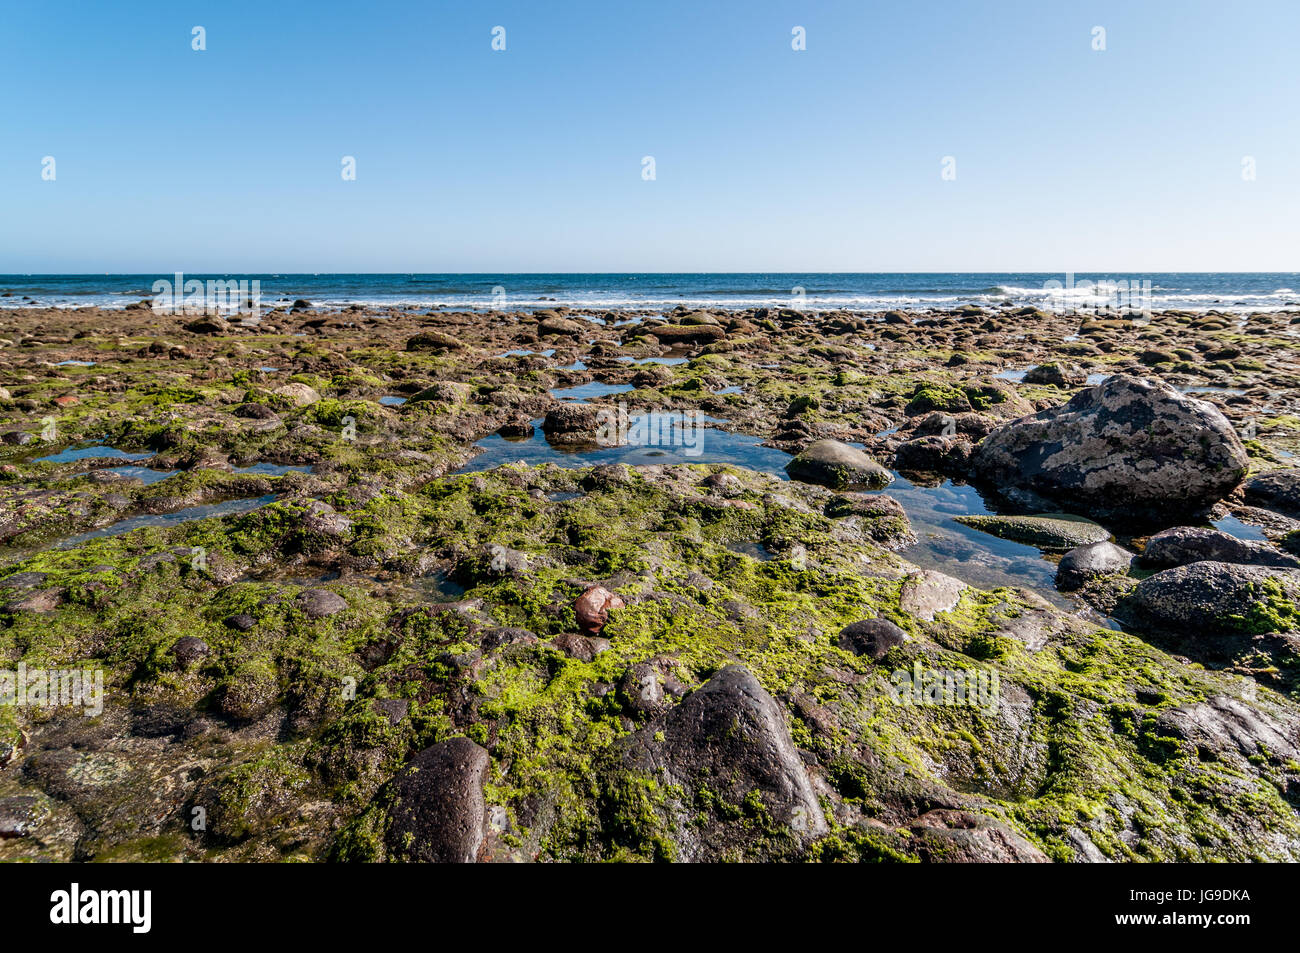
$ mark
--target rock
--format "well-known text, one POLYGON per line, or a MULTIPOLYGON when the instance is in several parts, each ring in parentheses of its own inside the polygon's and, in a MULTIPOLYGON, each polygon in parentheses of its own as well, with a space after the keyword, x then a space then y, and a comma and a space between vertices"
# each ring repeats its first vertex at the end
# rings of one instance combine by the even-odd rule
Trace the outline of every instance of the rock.
POLYGON ((273 393, 289 398, 296 406, 301 407, 310 405, 320 400, 320 396, 317 391, 308 385, 298 382, 291 382, 274 389, 273 393))
POLYGON ((240 666, 231 674, 218 693, 217 708, 223 716, 237 723, 249 723, 259 720, 273 709, 278 698, 279 688, 275 670, 271 667, 250 662, 240 666))
POLYGON ((1077 518, 1048 516, 955 516, 954 521, 1000 538, 1023 543, 1045 549, 1066 550, 1077 546, 1110 540, 1110 534, 1106 529, 1090 521, 1077 518))
MULTIPOLYGON (((828 828, 802 759, 790 737, 782 709, 747 669, 735 664, 726 666, 674 708, 655 719, 628 740, 627 759, 631 766, 691 793, 703 789, 735 808, 756 795, 775 824, 786 825, 799 838, 816 837, 828 828)), ((767 837, 746 824, 692 824, 692 817, 675 810, 669 820, 681 861, 709 861, 743 852, 746 846, 767 837)))
POLYGON ((181 668, 188 668, 197 662, 211 654, 211 647, 203 640, 194 636, 183 636, 171 648, 169 652, 181 668))
POLYGON ((0 580, 0 588, 18 589, 31 588, 43 585, 48 577, 48 573, 32 571, 26 571, 13 574, 0 580))
POLYGON ((1077 393, 1067 404, 1015 421, 993 432, 978 445, 971 459, 976 476, 997 489, 1017 488, 1067 505, 1073 510, 1104 518, 1179 519, 1202 514, 1235 488, 1247 471, 1248 457, 1232 426, 1215 407, 1186 396, 1164 383, 1117 375, 1100 385, 1077 393))
POLYGON ((220 317, 210 316, 191 321, 183 325, 184 329, 192 333, 209 335, 224 333, 228 331, 230 327, 229 323, 220 317))
POLYGON ((0 438, 5 444, 23 446, 30 444, 36 440, 35 436, 25 431, 11 430, 3 433, 0 438))
POLYGON ((924 861, 954 863, 1047 863, 1049 859, 1043 852, 1003 823, 990 816, 949 809, 939 809, 928 812, 911 823, 915 850, 924 861))
POLYGON ((306 299, 296 299, 292 304, 290 308, 291 312, 309 309, 312 307, 312 303, 306 299))
POLYGON ((246 613, 237 613, 226 617, 223 621, 226 626, 242 632, 250 631, 256 624, 254 617, 246 613))
POLYGON ((1207 561, 1291 568, 1300 568, 1300 559, 1278 551, 1263 542, 1241 540, 1219 530, 1201 527, 1175 527, 1150 536, 1140 560, 1145 567, 1164 568, 1202 561, 1207 561))
POLYGON ((1101 541, 1076 547, 1064 555, 1058 565, 1056 577, 1057 587, 1064 591, 1069 591, 1083 587, 1091 580, 1105 576, 1127 574, 1135 557, 1133 553, 1109 541, 1101 541))
POLYGON ((299 609, 310 619, 317 619, 333 615, 348 608, 348 603, 343 597, 332 591, 324 589, 307 589, 298 594, 296 602, 299 609))
POLYGON ((397 725, 407 716, 409 709, 409 700, 402 698, 382 698, 373 700, 372 709, 378 714, 386 718, 390 725, 397 725))
POLYGON ((952 610, 958 603, 962 593, 967 587, 965 583, 937 571, 923 569, 907 576, 904 580, 900 594, 900 608, 909 614, 924 621, 933 621, 937 613, 952 610))
POLYGON ((7 605, 7 610, 12 613, 26 612, 43 614, 55 611, 63 602, 64 592, 63 588, 52 588, 33 592, 13 600, 7 605))
POLYGON ((894 466, 897 470, 951 474, 955 475, 965 473, 974 447, 969 440, 959 435, 930 435, 915 438, 904 442, 898 446, 895 452, 894 466))
POLYGON ((1280 724, 1257 710, 1236 699, 1219 695, 1194 704, 1186 705, 1164 711, 1156 719, 1156 735, 1175 738, 1182 742, 1186 753, 1202 761, 1236 762, 1239 768, 1248 770, 1246 762, 1264 755, 1282 763, 1300 763, 1300 749, 1297 745, 1297 726, 1294 722, 1288 725, 1280 724))
POLYGON ((428 351, 436 353, 460 349, 463 345, 459 340, 449 335, 435 331, 427 331, 415 335, 408 339, 405 345, 405 350, 409 352, 428 351))
POLYGON ((539 322, 538 329, 538 335, 561 335, 578 337, 590 331, 592 327, 586 323, 557 316, 549 316, 539 322))
POLYGON ((35 797, 23 795, 0 797, 0 839, 13 839, 30 835, 37 824, 39 800, 35 797))
POLYGON ((578 624, 583 633, 594 636, 600 632, 607 623, 610 610, 620 609, 624 607, 624 601, 619 595, 608 590, 601 586, 593 586, 584 591, 575 602, 574 609, 578 624))
POLYGON ((552 645, 570 657, 583 662, 592 662, 600 654, 609 649, 610 643, 608 639, 586 636, 575 633, 563 633, 550 640, 552 645))
POLYGON ((835 495, 826 505, 824 511, 825 515, 831 518, 841 518, 854 515, 872 518, 890 517, 906 518, 906 512, 897 500, 886 494, 870 494, 849 492, 835 495))
POLYGON ((1300 571, 1201 561, 1164 570, 1140 582, 1131 596, 1132 604, 1140 612, 1163 626, 1205 632, 1250 634, 1291 631, 1300 627, 1300 609, 1296 606, 1300 595, 1300 571))
POLYGON ((1071 363, 1059 363, 1053 362, 1037 366, 1027 371, 1023 379, 1023 383, 1064 388, 1083 386, 1086 382, 1087 375, 1080 367, 1071 363))
POLYGON ((893 481, 891 474, 862 451, 835 440, 826 439, 814 442, 788 464, 785 469, 791 478, 806 482, 824 485, 839 489, 851 486, 863 486, 878 490, 893 481))
POLYGON ((884 657, 890 649, 903 644, 906 638, 904 631, 889 620, 881 618, 874 618, 850 623, 841 630, 837 638, 840 647, 857 655, 866 656, 877 661, 884 657))
POLYGON ((531 437, 535 431, 530 417, 526 414, 520 414, 513 417, 504 424, 497 430, 497 434, 505 438, 518 439, 531 437))
POLYGON ((1295 518, 1300 518, 1300 469, 1284 469, 1272 471, 1252 477, 1243 484, 1243 498, 1248 505, 1261 507, 1295 518))
POLYGON ((626 711, 635 715, 652 715, 666 709, 670 703, 665 693, 662 678, 653 665, 643 662, 631 666, 619 681, 617 696, 626 711))
POLYGON ((642 329, 638 329, 640 333, 653 335, 661 344, 670 345, 714 342, 725 338, 725 332, 720 326, 712 325, 648 324, 642 329))
POLYGON ((244 419, 267 420, 274 420, 279 419, 274 409, 265 404, 257 403, 245 403, 234 408, 231 413, 236 416, 244 419))
POLYGON ((476 861, 483 840, 486 811, 483 784, 489 764, 489 753, 467 738, 459 737, 437 743, 418 754, 392 783, 393 803, 388 813, 391 821, 386 840, 390 859, 402 862, 442 863, 471 863, 476 861))
POLYGON ((564 404, 548 412, 543 421, 542 430, 552 442, 589 442, 595 440, 600 425, 599 410, 594 406, 583 404, 564 404))

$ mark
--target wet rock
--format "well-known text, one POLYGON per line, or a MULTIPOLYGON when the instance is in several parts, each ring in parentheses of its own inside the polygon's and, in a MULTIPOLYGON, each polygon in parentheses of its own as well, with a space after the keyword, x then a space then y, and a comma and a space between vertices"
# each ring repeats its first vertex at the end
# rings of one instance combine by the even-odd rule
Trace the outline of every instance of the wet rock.
POLYGON ((1300 518, 1300 469, 1284 469, 1272 471, 1252 477, 1243 484, 1243 498, 1247 504, 1264 508, 1295 518, 1300 518))
POLYGON ((575 602, 574 609, 579 627, 586 635, 596 635, 603 629, 608 620, 610 610, 622 609, 625 604, 621 596, 606 589, 602 586, 593 586, 584 591, 575 602))
POLYGON ((1211 405, 1185 396, 1165 383, 1118 375, 1098 386, 1078 393, 1068 403, 1013 422, 997 430, 979 444, 971 460, 976 475, 997 489, 1019 488, 1099 517, 1134 517, 1140 519, 1176 519, 1203 513, 1235 488, 1245 475, 1249 460, 1231 424, 1211 405))
POLYGON ((874 618, 850 623, 841 630, 837 638, 840 647, 857 655, 865 656, 877 661, 884 657, 892 648, 903 644, 906 636, 902 629, 887 619, 874 618))
POLYGON ((236 613, 225 618, 223 622, 226 626, 241 632, 247 632, 256 626, 256 619, 248 613, 236 613))
POLYGON ((534 427, 528 414, 524 414, 512 418, 498 429, 497 434, 503 437, 518 439, 530 437, 534 432, 534 427))
POLYGON ((894 465, 897 470, 939 473, 955 475, 964 473, 968 467, 973 446, 969 440, 962 436, 931 435, 918 437, 904 442, 896 448, 894 465))
POLYGON ((1074 518, 1035 516, 990 516, 956 516, 954 521, 997 537, 1046 549, 1064 550, 1083 545, 1110 540, 1110 532, 1092 521, 1074 518))
POLYGON ((481 645, 484 651, 490 651, 514 644, 534 644, 539 640, 534 633, 521 627, 494 627, 483 631, 481 638, 481 645))
POLYGON ((310 619, 317 619, 333 615, 348 608, 348 603, 343 597, 332 591, 324 589, 309 589, 300 593, 296 600, 298 608, 310 619))
POLYGON ((587 333, 591 330, 591 326, 583 322, 552 315, 545 318, 538 323, 538 335, 558 335, 578 337, 587 333))
POLYGON ((907 576, 904 580, 900 594, 900 608, 909 614, 924 621, 933 621, 937 613, 949 611, 956 606, 967 587, 965 583, 937 571, 923 569, 907 576))
POLYGON ((211 648, 203 639, 193 636, 183 636, 171 648, 169 652, 181 668, 188 668, 211 654, 211 648))
POLYGON ((1250 634, 1291 630, 1300 627, 1300 571, 1202 561, 1160 571, 1139 583, 1132 594, 1131 603, 1139 612, 1161 625, 1205 632, 1250 634))
POLYGON ((548 412, 543 421, 542 430, 552 442, 587 442, 595 440, 600 424, 599 409, 591 405, 579 404, 564 404, 548 412))
POLYGON ((870 518, 893 517, 906 518, 905 510, 897 500, 886 494, 844 493, 835 495, 826 505, 824 511, 825 515, 832 518, 841 518, 854 515, 870 518))
POLYGON ((949 809, 929 811, 910 824, 915 848, 922 860, 929 862, 960 863, 1045 863, 1050 860, 1041 850, 1003 823, 990 816, 949 809))
POLYGON ((33 588, 42 585, 48 577, 47 573, 32 571, 26 571, 13 574, 0 580, 0 588, 15 589, 33 588))
POLYGON ((1023 379, 1023 383, 1064 388, 1083 386, 1086 382, 1087 375, 1081 368, 1074 364, 1052 362, 1039 365, 1027 371, 1023 379))
POLYGON ((229 720, 239 723, 249 723, 257 721, 269 713, 275 707, 279 692, 278 680, 273 668, 264 664, 246 663, 230 675, 218 692, 217 705, 218 711, 229 720))
POLYGON ((320 396, 311 386, 297 382, 290 382, 274 389, 273 393, 288 398, 298 407, 307 406, 320 401, 320 396))
POLYGON ((814 442, 788 464, 785 469, 791 478, 805 482, 824 485, 839 489, 851 486, 863 486, 879 490, 894 480, 891 474, 862 451, 835 440, 826 439, 814 442))
POLYGON ((1140 560, 1145 567, 1164 568, 1202 561, 1210 561, 1290 568, 1300 568, 1300 559, 1278 551, 1263 542, 1241 540, 1218 530, 1201 527, 1175 527, 1150 536, 1140 560))
POLYGON ((1091 580, 1106 576, 1127 574, 1135 557, 1133 553, 1109 541, 1101 541, 1076 547, 1063 556, 1057 568, 1056 580, 1058 588, 1064 591, 1070 591, 1083 587, 1091 580))
MULTIPOLYGON (((826 831, 826 823, 803 761, 790 738, 783 711, 752 674, 740 665, 728 665, 675 707, 629 738, 626 755, 629 765, 690 793, 707 787, 713 796, 736 806, 757 795, 775 824, 786 825, 797 838, 814 837, 826 831)), ((673 839, 683 861, 707 861, 742 853, 763 836, 745 825, 719 823, 696 826, 684 811, 672 811, 666 822, 673 828, 673 839)))
POLYGON ((440 742, 418 754, 392 783, 394 800, 389 812, 391 822, 386 839, 390 859, 402 862, 442 863, 475 863, 484 838, 486 809, 483 786, 489 763, 488 753, 468 739, 461 737, 440 742))

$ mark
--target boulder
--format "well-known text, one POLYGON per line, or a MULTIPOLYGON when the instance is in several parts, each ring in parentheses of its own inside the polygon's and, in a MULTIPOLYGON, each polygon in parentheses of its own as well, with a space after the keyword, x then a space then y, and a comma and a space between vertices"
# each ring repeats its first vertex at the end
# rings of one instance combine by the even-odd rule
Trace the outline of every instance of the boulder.
POLYGON ((846 651, 880 661, 891 649, 904 643, 906 636, 902 629, 887 619, 874 618, 850 623, 841 630, 837 638, 837 644, 846 651))
POLYGON ((1059 589, 1068 591, 1080 588, 1092 580, 1106 576, 1127 574, 1135 557, 1133 553, 1109 541, 1101 541, 1078 546, 1064 555, 1058 565, 1056 580, 1059 589))
POLYGON ((1164 383, 1117 375, 1096 387, 1081 391, 1065 404, 1013 422, 991 433, 976 449, 971 460, 976 477, 1001 491, 1019 490, 1094 516, 1146 520, 1179 519, 1202 514, 1236 487, 1246 473, 1249 458, 1231 425, 1215 407, 1187 396, 1164 383))
POLYGON ((1154 568, 1165 568, 1202 561, 1210 561, 1290 568, 1300 568, 1300 559, 1277 550, 1263 542, 1242 540, 1218 530, 1202 527, 1175 527, 1150 536, 1141 558, 1143 566, 1154 568))
POLYGON ((483 784, 489 763, 488 752, 467 738, 459 737, 437 743, 418 754, 392 783, 393 801, 388 813, 391 821, 386 837, 389 859, 397 861, 435 863, 474 863, 484 838, 485 804, 483 784))
POLYGON ((839 488, 858 486, 880 489, 892 482, 893 478, 889 471, 873 460, 864 452, 835 440, 825 439, 814 442, 788 464, 785 469, 792 479, 839 488))
POLYGON ((1272 510, 1294 518, 1300 518, 1300 469, 1285 469, 1272 471, 1252 477, 1243 484, 1243 496, 1246 504, 1272 510))
MULTIPOLYGON (((707 788, 712 797, 728 804, 733 812, 755 795, 761 801, 773 824, 785 826, 799 839, 816 837, 828 830, 825 818, 804 764, 791 739, 782 709, 747 669, 735 664, 726 666, 675 707, 629 738, 626 756, 632 769, 659 777, 664 786, 678 786, 692 803, 691 793, 707 788)), ((748 824, 711 823, 699 826, 681 804, 668 820, 681 861, 711 861, 744 854, 747 848, 761 850, 760 842, 772 836, 748 824)))
POLYGON ((1158 572, 1139 583, 1131 597, 1133 607, 1160 625, 1203 632, 1253 634, 1294 630, 1300 626, 1300 570, 1275 569, 1210 561, 1200 561, 1158 572))
POLYGON ((905 441, 896 448, 894 465, 897 470, 939 473, 956 475, 966 472, 973 446, 967 438, 957 435, 928 435, 905 441))

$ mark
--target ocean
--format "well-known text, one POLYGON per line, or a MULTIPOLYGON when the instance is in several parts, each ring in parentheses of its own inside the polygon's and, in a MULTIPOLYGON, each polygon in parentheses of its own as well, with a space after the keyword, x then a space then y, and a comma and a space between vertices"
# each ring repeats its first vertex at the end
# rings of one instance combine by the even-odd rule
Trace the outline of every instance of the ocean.
MULTIPOLYGON (((664 311, 679 306, 732 309, 762 306, 875 311, 940 309, 966 305, 1030 305, 1049 310, 1114 306, 1130 309, 1253 312, 1300 307, 1300 273, 819 273, 474 274, 186 274, 184 279, 259 281, 263 308, 305 299, 318 308, 335 308, 355 304, 426 309, 526 310, 560 306, 589 309, 664 311)), ((175 282, 173 274, 155 275, 0 275, 0 307, 122 307, 153 295, 155 281, 175 282)))

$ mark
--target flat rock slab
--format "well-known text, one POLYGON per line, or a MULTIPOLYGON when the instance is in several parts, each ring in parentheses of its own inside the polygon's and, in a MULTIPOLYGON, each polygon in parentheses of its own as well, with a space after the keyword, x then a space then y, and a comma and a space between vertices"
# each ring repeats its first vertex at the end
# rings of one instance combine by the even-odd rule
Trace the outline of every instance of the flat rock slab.
POLYGON ((900 595, 900 607, 909 614, 924 621, 933 621, 937 613, 951 610, 958 604, 962 593, 968 588, 965 582, 932 570, 921 570, 906 577, 903 583, 900 595))
POLYGON ((1047 549, 1066 550, 1082 545, 1108 541, 1111 534, 1103 527, 1089 520, 1050 516, 959 516, 954 518, 956 522, 1003 539, 1047 549))

